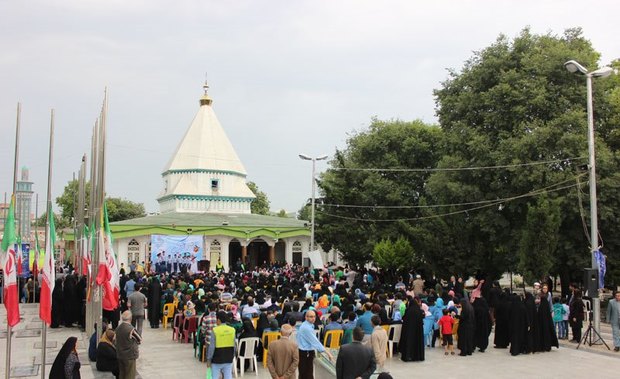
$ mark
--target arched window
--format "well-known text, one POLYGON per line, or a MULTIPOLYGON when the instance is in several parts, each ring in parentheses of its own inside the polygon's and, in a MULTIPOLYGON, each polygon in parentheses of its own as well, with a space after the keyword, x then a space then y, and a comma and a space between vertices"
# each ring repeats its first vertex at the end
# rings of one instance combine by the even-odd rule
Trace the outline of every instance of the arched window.
POLYGON ((135 263, 140 263, 140 246, 139 242, 134 239, 133 239, 128 243, 127 252, 128 252, 127 257, 127 267, 129 267, 129 264, 133 261, 137 262, 135 263))
POLYGON ((302 264, 302 246, 300 241, 295 241, 292 246, 292 252, 293 264, 302 264))
POLYGON ((221 258, 221 243, 217 240, 213 240, 210 244, 210 266, 212 270, 215 270, 217 263, 221 258))

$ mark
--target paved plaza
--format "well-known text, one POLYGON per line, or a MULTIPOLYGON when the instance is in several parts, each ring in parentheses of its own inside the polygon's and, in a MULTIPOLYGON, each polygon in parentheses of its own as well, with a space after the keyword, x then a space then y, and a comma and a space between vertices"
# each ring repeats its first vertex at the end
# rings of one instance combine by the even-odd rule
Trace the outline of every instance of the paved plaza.
MULTIPOLYGON (((620 371, 620 353, 607 352, 601 346, 583 347, 576 351, 576 345, 562 341, 561 347, 550 352, 512 357, 507 350, 489 348, 485 353, 474 353, 472 357, 444 356, 441 348, 426 349, 426 361, 405 363, 399 360, 397 356, 388 360, 386 368, 395 378, 426 377, 431 378, 466 378, 474 376, 478 378, 565 378, 570 377, 583 378, 594 375, 601 378, 619 377, 620 371)), ((206 373, 206 364, 195 359, 192 345, 172 341, 170 329, 151 329, 147 327, 144 330, 144 340, 140 348, 140 358, 137 364, 139 374, 142 379, 197 378, 204 378, 206 373)), ((25 305, 21 304, 22 321, 14 330, 15 335, 12 340, 12 377, 31 378, 40 378, 41 342, 41 323, 38 319, 38 305, 25 305)), ((81 371, 82 378, 113 378, 112 374, 96 372, 94 363, 89 362, 87 355, 88 337, 76 328, 48 329, 46 369, 47 374, 56 355, 66 338, 70 336, 78 336, 78 352, 82 366, 81 371)), ((0 316, 1 325, 0 334, 0 368, 3 376, 5 371, 6 333, 6 311, 1 305, 0 316)), ((270 378, 268 372, 260 366, 257 377, 254 372, 245 372, 245 377, 270 378)), ((316 379, 334 378, 317 366, 316 379)), ((607 342, 611 344, 611 334, 607 325, 603 325, 603 336, 607 342)))

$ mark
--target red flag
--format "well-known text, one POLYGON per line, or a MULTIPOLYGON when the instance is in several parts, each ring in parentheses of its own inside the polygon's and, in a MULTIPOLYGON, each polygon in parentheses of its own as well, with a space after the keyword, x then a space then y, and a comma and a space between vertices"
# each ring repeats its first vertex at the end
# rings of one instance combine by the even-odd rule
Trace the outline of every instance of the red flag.
POLYGON ((44 264, 41 276, 42 278, 41 286, 40 305, 39 313, 40 319, 44 321, 47 325, 51 324, 52 293, 54 289, 55 283, 54 245, 55 247, 56 237, 53 213, 50 205, 48 212, 48 235, 45 246, 45 251, 44 264))
POLYGON ((16 254, 15 247, 17 240, 15 230, 14 201, 14 196, 12 196, 8 214, 5 223, 5 228, 1 248, 4 253, 3 271, 4 277, 4 289, 3 298, 7 314, 7 322, 10 327, 17 325, 20 321, 19 310, 19 304, 18 289, 16 271, 16 254))

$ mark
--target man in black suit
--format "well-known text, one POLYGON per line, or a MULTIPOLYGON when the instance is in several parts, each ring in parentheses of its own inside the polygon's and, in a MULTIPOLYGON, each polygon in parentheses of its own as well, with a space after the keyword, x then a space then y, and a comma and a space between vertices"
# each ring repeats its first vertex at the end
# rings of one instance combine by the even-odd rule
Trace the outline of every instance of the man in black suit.
POLYGON ((362 344, 364 336, 363 328, 357 327, 353 329, 353 342, 342 346, 337 358, 336 367, 337 379, 358 379, 356 378, 368 379, 377 367, 372 349, 362 344))

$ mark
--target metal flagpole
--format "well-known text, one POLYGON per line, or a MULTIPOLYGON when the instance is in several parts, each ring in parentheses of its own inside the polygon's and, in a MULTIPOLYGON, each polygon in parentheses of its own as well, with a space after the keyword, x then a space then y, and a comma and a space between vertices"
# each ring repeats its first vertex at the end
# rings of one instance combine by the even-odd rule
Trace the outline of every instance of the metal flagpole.
MULTIPOLYGON (((20 123, 21 105, 18 101, 17 108, 16 128, 15 147, 14 161, 13 184, 13 194, 11 198, 13 202, 16 191, 17 179, 17 172, 19 152, 19 141, 20 123)), ((6 357, 5 378, 9 379, 10 375, 11 350, 12 328, 8 323, 8 318, 7 321, 7 334, 6 353, 6 357)), ((18 297, 19 300, 19 285, 17 285, 18 297)))
MULTIPOLYGON (((33 270, 32 274, 34 279, 34 291, 35 293, 33 297, 33 303, 35 303, 36 294, 38 282, 38 277, 37 273, 38 269, 38 252, 36 248, 37 244, 31 242, 30 249, 35 249, 35 254, 33 255, 35 262, 32 263, 33 270), (35 263, 37 263, 36 271, 35 268, 35 263)), ((34 234, 34 238, 38 243, 38 229, 37 225, 38 219, 38 192, 35 196, 35 213, 34 234)), ((40 287, 39 290, 40 293, 40 287)))
MULTIPOLYGON (((45 246, 47 247, 48 238, 53 238, 49 234, 49 218, 53 216, 52 212, 51 191, 52 166, 53 150, 54 122, 54 109, 51 110, 50 133, 49 151, 48 170, 47 197, 47 219, 45 233, 45 246)), ((41 379, 45 379, 46 355, 47 329, 47 323, 43 321, 42 342, 41 369, 41 379)), ((50 243, 51 254, 54 254, 54 247, 50 243)), ((51 268, 55 270, 55 266, 51 268)), ((54 263, 55 259, 53 259, 54 263)), ((51 293, 50 298, 51 300, 51 293)))
POLYGON ((96 215, 95 206, 97 179, 96 178, 96 165, 97 159, 96 155, 98 122, 96 120, 93 130, 91 140, 91 151, 90 174, 90 194, 88 211, 87 216, 89 223, 90 244, 86 247, 91 251, 91 266, 92 270, 88 273, 88 282, 86 316, 86 330, 89 335, 94 332, 93 328, 95 320, 94 313, 93 290, 94 292, 93 280, 97 265, 94 259, 94 253, 91 249, 95 239, 95 227, 96 215))
MULTIPOLYGON (((107 97, 107 87, 104 96, 104 100, 100 116, 97 140, 97 160, 96 213, 95 224, 98 232, 103 226, 102 221, 103 203, 105 195, 105 129, 106 119, 107 97)), ((97 324, 96 335, 98 344, 102 329, 102 289, 100 285, 95 285, 95 294, 93 298, 93 307, 94 317, 97 324)), ((101 234, 97 232, 97 243, 95 247, 95 254, 93 268, 93 277, 97 278, 98 272, 98 266, 101 254, 105 253, 99 249, 103 241, 99 241, 101 234)))
POLYGON ((83 265, 84 247, 83 240, 85 237, 83 232, 84 230, 84 217, 85 195, 85 171, 86 155, 83 155, 80 167, 78 179, 78 197, 76 217, 77 223, 77 228, 75 236, 76 248, 75 250, 78 257, 78 269, 79 275, 83 275, 84 269, 83 265))

